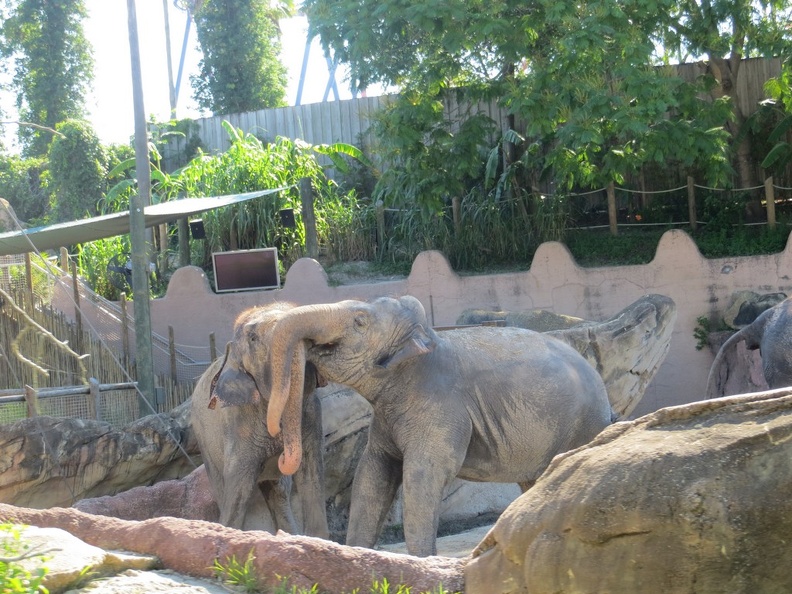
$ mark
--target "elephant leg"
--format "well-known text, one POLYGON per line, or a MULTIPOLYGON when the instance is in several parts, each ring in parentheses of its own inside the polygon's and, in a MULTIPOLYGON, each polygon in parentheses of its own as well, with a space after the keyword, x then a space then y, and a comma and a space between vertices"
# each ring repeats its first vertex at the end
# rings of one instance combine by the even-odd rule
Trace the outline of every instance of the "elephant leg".
POLYGON ((323 439, 324 435, 322 424, 321 409, 318 397, 312 395, 306 402, 303 423, 303 461, 300 469, 294 476, 294 485, 301 504, 303 532, 308 535, 329 539, 324 487, 323 439))
POLYGON ((402 466, 401 462, 389 456, 379 448, 372 447, 371 437, 358 463, 352 486, 349 522, 346 539, 346 545, 374 548, 387 515, 393 503, 402 478, 402 466))
POLYGON ((223 471, 222 492, 219 496, 218 505, 220 509, 220 515, 219 522, 225 526, 242 529, 250 500, 260 471, 260 465, 256 452, 249 452, 243 456, 239 454, 245 449, 239 446, 235 455, 226 455, 223 471))
POLYGON ((449 466, 426 457, 405 459, 404 470, 403 497, 403 508, 405 540, 409 554, 421 557, 437 554, 436 541, 442 500, 445 489, 457 474, 462 462, 449 466))
POLYGON ((290 500, 292 481, 292 477, 283 475, 277 480, 269 480, 263 481, 258 484, 260 490, 275 519, 276 528, 287 532, 291 534, 301 534, 293 513, 290 500))

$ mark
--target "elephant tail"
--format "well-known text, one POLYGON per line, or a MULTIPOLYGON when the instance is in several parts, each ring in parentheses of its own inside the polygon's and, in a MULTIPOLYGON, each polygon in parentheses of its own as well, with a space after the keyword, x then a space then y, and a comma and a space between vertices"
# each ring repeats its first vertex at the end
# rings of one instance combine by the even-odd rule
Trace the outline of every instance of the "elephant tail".
POLYGON ((718 398, 724 395, 725 386, 729 378, 729 371, 728 366, 723 364, 729 354, 735 350, 739 342, 746 340, 745 333, 741 329, 728 338, 719 349, 713 362, 710 368, 705 395, 706 399, 718 398))

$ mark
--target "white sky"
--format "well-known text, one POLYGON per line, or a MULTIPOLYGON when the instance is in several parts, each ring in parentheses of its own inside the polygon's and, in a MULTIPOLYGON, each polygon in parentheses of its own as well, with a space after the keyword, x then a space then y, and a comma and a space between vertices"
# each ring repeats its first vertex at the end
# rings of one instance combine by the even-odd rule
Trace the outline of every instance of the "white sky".
MULTIPOLYGON (((85 35, 93 47, 95 63, 93 91, 87 101, 90 119, 102 143, 127 143, 134 132, 134 119, 127 7, 127 0, 85 0, 89 15, 83 24, 85 35)), ((136 9, 146 118, 152 114, 160 121, 168 121, 170 112, 163 6, 162 0, 136 0, 136 9)), ((303 16, 282 20, 282 61, 289 70, 286 102, 294 105, 305 50, 307 21, 303 16)), ((177 117, 202 117, 193 99, 189 76, 197 73, 200 57, 194 23, 190 28, 177 106, 177 117)), ((301 104, 322 101, 329 77, 327 66, 318 41, 314 40, 309 54, 310 58, 301 104)), ((168 0, 174 83, 177 78, 186 25, 186 13, 175 8, 172 0, 168 0)), ((347 83, 340 73, 337 77, 339 93, 342 99, 352 97, 347 83)), ((14 126, 5 126, 4 135, 8 146, 17 134, 14 126)), ((13 97, 2 97, 2 104, 7 111, 14 102, 13 97)))

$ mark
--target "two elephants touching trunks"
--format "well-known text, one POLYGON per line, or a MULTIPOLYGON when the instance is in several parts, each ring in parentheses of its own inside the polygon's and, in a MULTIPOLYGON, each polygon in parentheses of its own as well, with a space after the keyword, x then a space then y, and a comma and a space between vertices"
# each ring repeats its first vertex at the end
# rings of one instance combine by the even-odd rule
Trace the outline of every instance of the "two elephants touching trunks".
MULTIPOLYGON (((313 391, 321 378, 353 388, 371 404, 373 413, 367 443, 353 480, 347 545, 373 547, 399 487, 403 487, 404 531, 408 552, 420 556, 435 554, 441 499, 445 487, 456 477, 474 481, 513 482, 527 490, 555 455, 588 442, 612 421, 612 410, 601 376, 578 352, 557 338, 525 329, 505 327, 477 327, 435 332, 417 298, 405 297, 294 307, 283 305, 255 309, 241 315, 224 359, 205 373, 193 396, 194 423, 223 520, 237 523, 245 500, 264 476, 283 488, 287 476, 321 478, 321 424, 313 391), (221 406, 207 408, 217 400, 221 406)), ((304 481, 297 485, 305 512, 318 513, 317 491, 304 481)), ((305 532, 323 537, 328 527, 315 519, 305 525, 305 532)))

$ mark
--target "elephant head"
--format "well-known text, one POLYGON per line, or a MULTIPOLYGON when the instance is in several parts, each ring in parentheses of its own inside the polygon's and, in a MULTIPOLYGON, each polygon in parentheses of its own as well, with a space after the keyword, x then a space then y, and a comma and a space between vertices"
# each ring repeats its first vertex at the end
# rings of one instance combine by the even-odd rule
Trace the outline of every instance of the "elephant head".
MULTIPOLYGON (((255 308, 243 312, 235 322, 233 340, 227 345, 223 365, 212 381, 210 407, 214 407, 218 401, 224 406, 243 405, 258 402, 269 397, 272 386, 269 362, 269 348, 272 329, 279 318, 295 306, 285 303, 275 303, 270 306, 255 308)), ((290 377, 294 379, 287 388, 290 392, 288 399, 289 404, 286 408, 280 407, 285 429, 283 440, 284 451, 279 460, 279 467, 284 474, 293 474, 299 466, 302 454, 301 433, 302 404, 305 379, 305 357, 299 354, 290 361, 290 377)), ((322 380, 317 376, 316 383, 322 385, 322 380)))
MULTIPOLYGON (((369 302, 350 300, 336 303, 297 307, 285 313, 276 323, 272 331, 271 346, 272 393, 267 414, 268 431, 274 436, 280 432, 283 418, 283 440, 299 445, 299 440, 288 434, 296 429, 290 419, 294 410, 300 410, 302 393, 293 386, 302 384, 301 372, 307 359, 314 363, 321 374, 329 380, 356 388, 371 377, 376 378, 390 372, 411 359, 431 352, 434 348, 436 337, 428 325, 423 307, 418 300, 410 296, 398 298, 382 298, 369 302)), ((286 467, 295 470, 299 465, 300 453, 291 449, 286 458, 286 467)))

